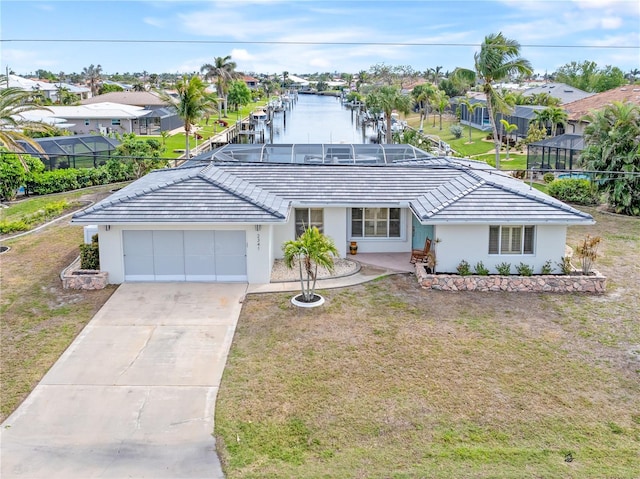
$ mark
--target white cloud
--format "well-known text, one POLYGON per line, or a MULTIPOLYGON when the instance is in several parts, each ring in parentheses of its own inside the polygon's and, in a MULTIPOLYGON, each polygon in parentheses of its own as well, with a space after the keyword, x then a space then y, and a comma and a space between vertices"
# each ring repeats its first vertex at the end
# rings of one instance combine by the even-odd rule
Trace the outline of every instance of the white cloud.
POLYGON ((251 61, 255 59, 256 57, 248 52, 246 49, 232 49, 230 54, 232 58, 232 60, 237 62, 244 61, 251 61))
POLYGON ((617 29, 622 25, 623 21, 620 17, 606 17, 601 19, 601 22, 602 28, 607 29, 617 29))
POLYGON ((152 17, 146 17, 144 18, 143 19, 143 23, 156 27, 162 28, 167 24, 164 20, 152 17))

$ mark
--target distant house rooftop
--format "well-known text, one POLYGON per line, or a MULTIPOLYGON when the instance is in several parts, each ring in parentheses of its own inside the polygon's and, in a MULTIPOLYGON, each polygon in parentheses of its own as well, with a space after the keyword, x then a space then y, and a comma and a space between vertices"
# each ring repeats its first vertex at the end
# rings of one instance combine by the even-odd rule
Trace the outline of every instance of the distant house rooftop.
POLYGON ((82 105, 86 105, 106 102, 143 107, 164 107, 168 106, 168 103, 162 100, 159 95, 151 92, 121 91, 123 92, 111 92, 89 98, 80 102, 82 105))
POLYGON ((574 121, 580 121, 580 119, 591 111, 601 109, 607 105, 616 101, 621 102, 630 102, 640 106, 640 85, 627 85, 592 95, 592 96, 563 105, 568 114, 568 119, 574 121))
POLYGON ((562 105, 595 95, 563 83, 552 82, 526 89, 523 93, 525 96, 529 96, 539 94, 546 93, 555 98, 558 98, 562 105))

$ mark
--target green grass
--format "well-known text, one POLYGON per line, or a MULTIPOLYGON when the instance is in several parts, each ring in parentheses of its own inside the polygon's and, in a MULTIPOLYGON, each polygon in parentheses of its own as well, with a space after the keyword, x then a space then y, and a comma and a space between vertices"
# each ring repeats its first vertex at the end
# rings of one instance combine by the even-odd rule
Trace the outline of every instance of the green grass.
MULTIPOLYGON (((186 145, 186 137, 184 132, 172 135, 165 140, 165 149, 164 158, 175 159, 183 155, 186 145)), ((205 119, 201 119, 198 123, 198 132, 204 139, 198 140, 198 144, 224 131, 225 127, 217 124, 220 115, 217 114, 210 117, 209 124, 207 124, 205 119)), ((253 102, 246 106, 241 107, 238 112, 229 110, 227 118, 220 118, 225 121, 229 125, 235 124, 237 118, 241 120, 247 118, 251 112, 260 107, 266 105, 264 100, 259 102, 253 102)), ((190 137, 190 148, 193 149, 196 145, 195 138, 190 137)))
POLYGON ((597 477, 636 478, 640 465, 640 387, 634 350, 640 342, 640 303, 635 286, 640 281, 640 219, 613 217, 588 208, 598 222, 594 226, 570 228, 568 243, 573 246, 587 233, 603 235, 602 256, 595 265, 609 277, 609 292, 606 296, 465 293, 451 294, 420 289, 412 275, 400 275, 349 288, 322 291, 328 302, 316 311, 300 311, 289 304, 291 294, 251 295, 246 297, 216 404, 215 433, 227 478, 397 477, 480 478, 597 477))
MULTIPOLYGON (((101 291, 63 290, 59 275, 61 271, 78 256, 83 234, 82 226, 73 226, 62 220, 36 233, 9 240, 3 240, 2 245, 12 248, 1 255, 2 292, 0 304, 0 396, 0 420, 6 418, 28 394, 115 289, 112 285, 101 291)), ((43 207, 51 199, 38 197, 11 206, 12 214, 28 214, 43 207)), ((52 195, 57 201, 63 196, 82 201, 82 195, 103 191, 103 187, 96 187, 80 192, 52 195)))

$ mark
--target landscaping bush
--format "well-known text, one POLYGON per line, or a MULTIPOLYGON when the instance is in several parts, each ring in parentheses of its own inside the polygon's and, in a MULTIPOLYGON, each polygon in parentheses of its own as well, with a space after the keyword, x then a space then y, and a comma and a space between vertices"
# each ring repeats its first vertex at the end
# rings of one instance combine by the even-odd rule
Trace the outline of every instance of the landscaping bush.
POLYGON ((457 139, 461 138, 463 133, 463 129, 461 125, 453 124, 455 125, 451 125, 450 130, 451 134, 457 139))
POLYGON ((474 268, 477 275, 486 276, 489 274, 489 270, 485 267, 482 261, 479 261, 475 266, 474 268))
POLYGON ((571 262, 571 258, 567 256, 563 256, 562 258, 561 256, 561 261, 556 264, 564 275, 569 275, 573 272, 573 268, 571 262))
POLYGON ((555 180, 555 176, 553 173, 549 172, 548 172, 543 175, 543 179, 545 184, 549 184, 553 182, 555 180))
POLYGON ((458 274, 462 276, 466 276, 471 274, 470 264, 465 260, 462 260, 457 267, 458 274))
POLYGON ((98 234, 94 234, 92 237, 92 242, 89 244, 81 244, 80 247, 81 269, 94 270, 100 270, 99 249, 98 234))
POLYGON ((511 264, 509 263, 503 262, 499 264, 495 267, 500 275, 509 276, 511 273, 511 264))
POLYGON ((519 275, 524 276, 532 276, 533 272, 533 268, 530 266, 521 262, 516 266, 516 270, 519 275))
POLYGON ((552 262, 551 260, 547 260, 543 265, 541 268, 541 274, 544 275, 548 275, 552 273, 553 269, 552 262))
POLYGON ((30 180, 27 180, 27 190, 32 193, 39 194, 48 194, 72 190, 80 188, 80 183, 78 182, 79 170, 75 169, 58 169, 56 170, 43 172, 34 174, 30 180))
POLYGON ((549 184, 548 189, 549 195, 562 201, 583 205, 591 205, 598 204, 598 195, 589 180, 583 179, 559 179, 555 180, 549 184))

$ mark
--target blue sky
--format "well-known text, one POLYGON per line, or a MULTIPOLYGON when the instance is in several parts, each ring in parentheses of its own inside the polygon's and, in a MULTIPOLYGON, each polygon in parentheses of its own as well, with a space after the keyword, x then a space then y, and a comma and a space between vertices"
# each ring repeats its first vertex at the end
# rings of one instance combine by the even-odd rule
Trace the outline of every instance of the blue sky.
POLYGON ((79 72, 90 64, 101 65, 104 73, 129 72, 172 73, 197 71, 216 56, 231 55, 239 71, 266 73, 358 72, 378 63, 390 65, 409 65, 419 71, 438 66, 445 71, 460 67, 472 68, 474 53, 485 36, 499 31, 523 44, 522 53, 538 73, 551 72, 571 61, 593 60, 601 67, 608 65, 618 66, 625 72, 640 67, 640 2, 636 0, 540 0, 412 1, 234 0, 222 1, 146 0, 132 1, 2 0, 0 7, 1 36, 0 53, 2 73, 7 66, 20 75, 42 69, 54 72, 79 72), (145 40, 149 43, 114 42, 114 40, 145 40), (84 40, 62 43, 41 40, 84 40), (99 44, 85 40, 109 40, 99 44), (249 42, 277 42, 263 44, 249 42))

